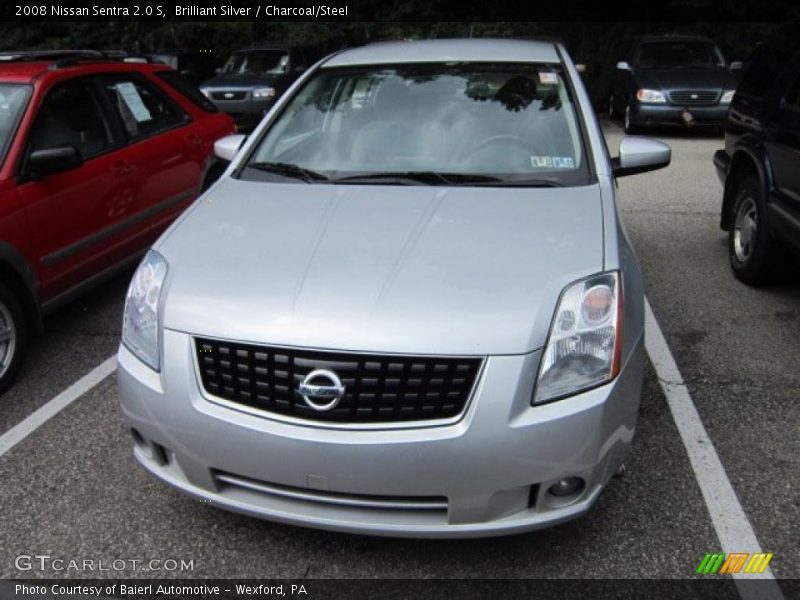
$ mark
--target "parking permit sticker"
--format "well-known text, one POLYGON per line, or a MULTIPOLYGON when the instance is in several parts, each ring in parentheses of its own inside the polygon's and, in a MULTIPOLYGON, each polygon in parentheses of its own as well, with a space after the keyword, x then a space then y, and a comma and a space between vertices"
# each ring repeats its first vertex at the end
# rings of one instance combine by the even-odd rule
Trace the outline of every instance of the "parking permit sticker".
POLYGON ((137 122, 149 121, 152 117, 149 111, 143 102, 134 84, 129 82, 122 82, 115 85, 117 90, 133 116, 137 122))
POLYGON ((550 72, 539 72, 539 79, 540 83, 545 84, 558 84, 558 77, 556 73, 550 72))
POLYGON ((537 168, 574 168, 574 161, 573 157, 547 156, 531 156, 530 159, 532 167, 537 168))
POLYGON ((552 157, 548 156, 531 156, 530 158, 532 166, 536 168, 553 168, 553 162, 552 157))

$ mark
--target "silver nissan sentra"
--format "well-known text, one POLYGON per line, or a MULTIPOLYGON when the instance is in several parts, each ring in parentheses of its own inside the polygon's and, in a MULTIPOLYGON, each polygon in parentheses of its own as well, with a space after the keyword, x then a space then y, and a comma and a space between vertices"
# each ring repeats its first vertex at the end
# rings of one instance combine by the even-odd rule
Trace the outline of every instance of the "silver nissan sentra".
POLYGON ((132 431, 135 457, 150 473, 180 490, 222 508, 285 523, 367 534, 418 537, 464 537, 509 534, 552 525, 585 514, 622 463, 634 435, 643 375, 643 285, 638 262, 618 218, 614 178, 666 166, 670 147, 645 138, 623 138, 618 157, 610 158, 581 79, 562 45, 546 42, 484 39, 380 43, 341 52, 322 60, 292 86, 248 139, 235 135, 216 142, 217 155, 232 162, 224 175, 156 243, 135 273, 126 301, 118 374, 122 409, 132 431))

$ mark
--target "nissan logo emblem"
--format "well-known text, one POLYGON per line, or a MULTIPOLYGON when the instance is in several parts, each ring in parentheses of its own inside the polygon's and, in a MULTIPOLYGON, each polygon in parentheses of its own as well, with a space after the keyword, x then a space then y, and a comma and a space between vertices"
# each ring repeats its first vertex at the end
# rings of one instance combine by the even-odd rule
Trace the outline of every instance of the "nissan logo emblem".
POLYGON ((234 95, 232 92, 228 92, 224 94, 224 97, 229 99, 234 97, 234 95))
POLYGON ((339 378, 334 372, 324 369, 317 369, 310 372, 299 385, 297 390, 307 405, 313 409, 319 411, 327 411, 333 409, 340 401, 344 397, 345 389, 339 378))

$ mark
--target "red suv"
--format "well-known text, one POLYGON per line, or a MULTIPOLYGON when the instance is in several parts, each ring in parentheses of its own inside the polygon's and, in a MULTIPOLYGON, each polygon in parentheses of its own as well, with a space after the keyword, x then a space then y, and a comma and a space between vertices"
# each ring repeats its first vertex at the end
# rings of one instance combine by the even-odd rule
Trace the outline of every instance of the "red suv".
POLYGON ((213 163, 213 143, 234 130, 232 119, 219 111, 194 87, 168 66, 110 59, 97 52, 31 52, 0 56, 0 394, 9 386, 21 362, 30 333, 42 328, 42 315, 99 280, 135 262, 167 226, 219 173, 220 166, 213 163))

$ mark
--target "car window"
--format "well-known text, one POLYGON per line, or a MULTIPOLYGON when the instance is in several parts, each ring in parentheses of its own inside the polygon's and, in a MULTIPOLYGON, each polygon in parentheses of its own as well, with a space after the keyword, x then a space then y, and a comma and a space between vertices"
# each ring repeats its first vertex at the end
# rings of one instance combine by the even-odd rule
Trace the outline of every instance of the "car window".
POLYGON ((207 112, 218 112, 217 107, 192 83, 176 71, 161 71, 156 73, 157 77, 166 83, 172 88, 190 101, 195 105, 207 112))
POLYGON ((289 55, 286 51, 280 50, 255 50, 251 51, 242 51, 233 53, 222 68, 222 73, 227 74, 245 74, 249 73, 260 74, 274 74, 279 75, 287 72, 289 60, 289 55))
POLYGON ((103 88, 119 116, 129 137, 134 140, 148 137, 186 122, 189 118, 178 106, 152 84, 134 74, 121 74, 103 78, 103 88))
POLYGON ((249 163, 290 163, 335 178, 375 173, 420 171, 466 175, 484 175, 503 180, 547 179, 563 185, 587 183, 589 174, 579 123, 570 91, 560 67, 545 64, 461 63, 321 69, 292 99, 260 141, 249 163))
POLYGON ((58 84, 47 94, 39 110, 33 130, 30 137, 30 151, 69 146, 76 148, 84 160, 98 155, 109 149, 113 143, 110 126, 97 98, 92 91, 90 81, 83 79, 58 84))
POLYGON ((642 69, 700 68, 705 69, 724 67, 725 63, 721 53, 716 46, 710 43, 697 41, 660 41, 641 44, 637 60, 637 66, 642 69))
POLYGON ((31 93, 31 86, 23 84, 0 84, 0 166, 4 162, 7 151, 15 134, 31 93))

